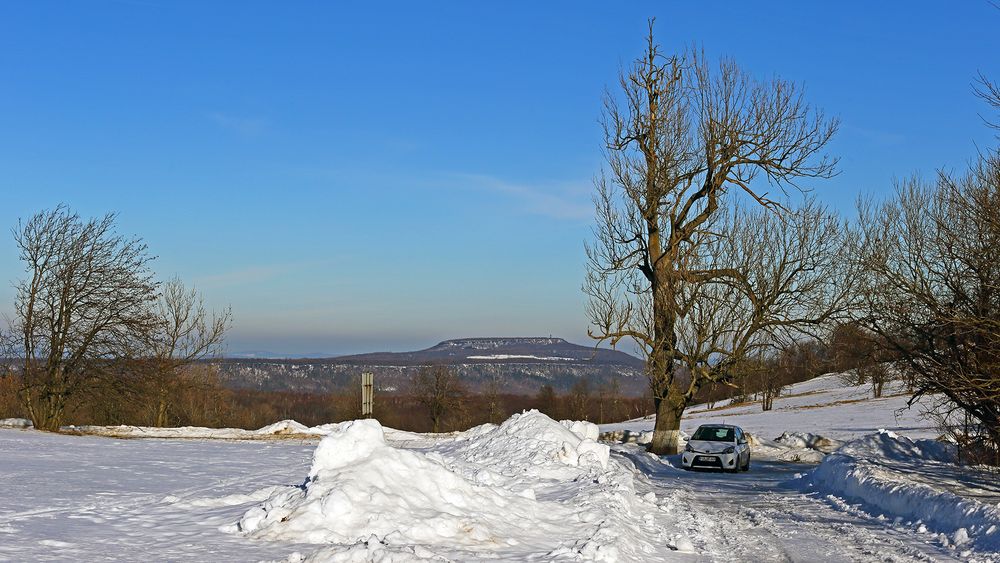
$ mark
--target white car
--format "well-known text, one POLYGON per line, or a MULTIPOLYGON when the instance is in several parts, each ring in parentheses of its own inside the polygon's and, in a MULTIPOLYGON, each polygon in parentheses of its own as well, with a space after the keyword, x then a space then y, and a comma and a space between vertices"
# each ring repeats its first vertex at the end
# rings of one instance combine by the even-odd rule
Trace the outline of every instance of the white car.
POLYGON ((699 427, 688 442, 681 456, 682 467, 686 470, 698 468, 715 468, 733 472, 749 470, 750 462, 750 448, 745 434, 741 428, 732 425, 714 424, 707 424, 699 427))

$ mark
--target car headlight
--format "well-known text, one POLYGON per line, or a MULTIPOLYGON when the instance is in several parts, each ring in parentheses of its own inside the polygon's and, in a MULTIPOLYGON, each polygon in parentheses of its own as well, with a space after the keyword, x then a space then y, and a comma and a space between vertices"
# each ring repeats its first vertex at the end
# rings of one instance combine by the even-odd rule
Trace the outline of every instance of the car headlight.
POLYGON ((691 445, 690 444, 686 444, 684 451, 687 452, 693 452, 695 451, 691 445))
POLYGON ((724 453, 729 454, 731 454, 735 452, 735 447, 731 446, 729 447, 727 447, 724 451, 724 453))

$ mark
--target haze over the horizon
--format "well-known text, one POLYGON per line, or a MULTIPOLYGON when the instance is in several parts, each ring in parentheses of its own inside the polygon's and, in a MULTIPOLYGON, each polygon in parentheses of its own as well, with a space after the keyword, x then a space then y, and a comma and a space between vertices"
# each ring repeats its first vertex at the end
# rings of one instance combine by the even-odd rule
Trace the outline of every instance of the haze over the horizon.
POLYGON ((821 200, 850 213, 858 193, 887 194, 894 178, 962 168, 978 149, 996 144, 978 114, 988 111, 970 92, 978 71, 1000 80, 1000 12, 986 0, 963 2, 800 3, 701 5, 680 2, 426 3, 117 2, 67 1, 0 4, 0 190, 0 312, 11 312, 13 282, 23 274, 9 230, 22 218, 64 202, 85 217, 117 211, 120 230, 146 239, 162 279, 176 275, 199 289, 215 309, 231 303, 234 321, 226 350, 295 355, 415 350, 455 337, 552 335, 586 345, 583 241, 590 236, 592 178, 602 167, 600 116, 602 91, 614 85, 619 67, 640 54, 648 16, 657 16, 657 38, 669 52, 697 43, 711 56, 729 55, 757 76, 777 75, 805 83, 807 100, 843 121, 831 151, 841 158, 839 177, 810 185, 821 200))

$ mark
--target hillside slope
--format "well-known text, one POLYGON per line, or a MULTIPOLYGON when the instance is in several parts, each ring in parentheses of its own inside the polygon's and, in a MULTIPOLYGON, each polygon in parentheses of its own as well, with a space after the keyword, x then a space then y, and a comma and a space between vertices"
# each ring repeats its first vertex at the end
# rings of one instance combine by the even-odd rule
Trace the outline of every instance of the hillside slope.
POLYGON ((520 394, 536 394, 541 385, 550 384, 560 393, 565 393, 580 379, 588 380, 593 390, 616 380, 625 396, 642 396, 648 392, 648 385, 644 376, 642 360, 619 351, 577 345, 560 338, 533 337, 529 338, 470 338, 445 341, 424 350, 397 353, 383 352, 318 359, 226 359, 216 362, 225 385, 238 388, 316 392, 353 391, 358 376, 363 372, 374 372, 377 390, 388 392, 404 390, 420 366, 427 364, 439 364, 452 366, 472 391, 481 390, 488 382, 497 379, 505 393, 520 394))
MULTIPOLYGON (((849 440, 884 429, 915 438, 936 438, 940 433, 933 421, 924 416, 926 401, 907 408, 907 402, 910 396, 898 381, 887 384, 882 398, 873 399, 870 387, 846 385, 839 374, 827 374, 807 381, 789 386, 775 402, 771 411, 763 412, 759 402, 734 404, 730 401, 720 401, 711 408, 704 404, 691 407, 685 411, 681 426, 682 431, 690 434, 700 425, 706 423, 722 423, 739 425, 752 435, 771 440, 785 432, 808 432, 843 441, 849 440)), ((625 429, 633 432, 652 431, 653 417, 649 416, 621 423, 601 425, 602 433, 625 429)))

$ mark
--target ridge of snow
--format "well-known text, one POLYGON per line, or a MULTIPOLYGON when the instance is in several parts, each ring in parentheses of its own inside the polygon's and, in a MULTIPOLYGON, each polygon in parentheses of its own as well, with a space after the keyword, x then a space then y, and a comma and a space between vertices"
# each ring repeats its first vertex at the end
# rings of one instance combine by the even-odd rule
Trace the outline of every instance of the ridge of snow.
POLYGON ((827 456, 809 476, 813 487, 823 493, 858 502, 869 511, 881 511, 892 517, 911 521, 923 534, 929 528, 940 533, 939 539, 945 546, 972 547, 987 551, 1000 551, 1000 505, 992 505, 948 491, 941 484, 963 468, 954 464, 955 452, 954 445, 930 440, 912 440, 889 431, 882 430, 846 444, 837 451, 827 456))
POLYGON ((432 350, 450 348, 485 350, 493 349, 515 345, 539 345, 546 346, 565 345, 570 343, 561 338, 545 337, 477 337, 473 338, 468 338, 448 340, 442 342, 429 349, 432 350))
POLYGON ((473 360, 496 360, 519 359, 530 359, 556 361, 574 361, 578 360, 575 358, 552 356, 542 356, 513 354, 492 354, 490 355, 471 355, 466 357, 466 359, 473 360))

